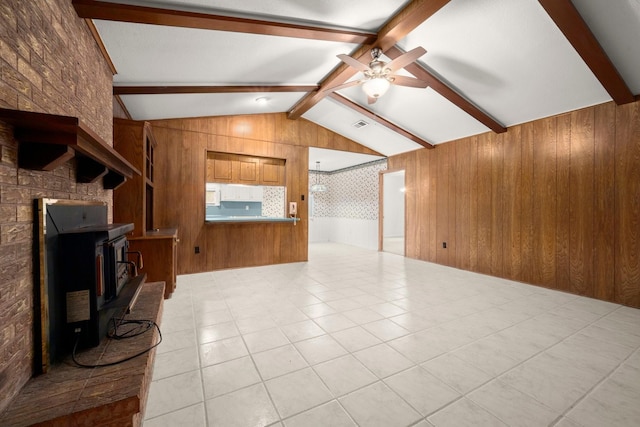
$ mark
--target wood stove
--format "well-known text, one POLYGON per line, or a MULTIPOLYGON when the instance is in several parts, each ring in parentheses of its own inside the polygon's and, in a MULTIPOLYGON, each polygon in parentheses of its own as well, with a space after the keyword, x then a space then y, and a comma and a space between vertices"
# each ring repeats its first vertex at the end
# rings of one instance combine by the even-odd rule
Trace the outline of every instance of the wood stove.
MULTIPOLYGON (((111 319, 120 317, 131 303, 132 297, 138 289, 130 290, 125 297, 123 290, 128 285, 134 285, 138 266, 128 259, 128 242, 125 234, 133 230, 133 224, 103 224, 67 230, 59 234, 58 264, 60 277, 57 306, 49 309, 58 311, 55 316, 58 326, 54 333, 63 343, 60 356, 64 356, 74 346, 81 348, 97 346, 102 338, 107 335, 111 319)), ((140 253, 136 254, 141 265, 142 259, 140 253)))

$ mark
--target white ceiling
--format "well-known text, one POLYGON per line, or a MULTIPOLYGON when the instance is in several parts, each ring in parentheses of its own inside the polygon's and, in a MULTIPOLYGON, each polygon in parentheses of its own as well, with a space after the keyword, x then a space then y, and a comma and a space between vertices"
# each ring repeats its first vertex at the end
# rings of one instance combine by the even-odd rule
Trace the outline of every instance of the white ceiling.
POLYGON ((340 170, 351 166, 358 165, 383 159, 385 157, 348 152, 326 149, 311 147, 309 149, 309 170, 318 170, 324 172, 330 172, 340 170), (318 164, 315 162, 321 162, 318 164))
MULTIPOLYGON (((509 126, 605 102, 612 99, 537 0, 452 0, 398 43, 405 51, 421 45, 428 51, 418 62, 502 125, 509 126)), ((335 55, 352 53, 358 46, 350 43, 95 20, 96 27, 117 70, 113 85, 318 85, 341 62, 335 55)), ((190 0, 120 1, 108 0, 114 2, 228 15, 265 20, 375 32, 409 2, 405 0, 190 0)), ((339 91, 342 95, 419 137, 435 144, 489 131, 487 127, 430 88, 421 89, 392 86, 388 93, 372 106, 368 106, 359 86, 339 91)), ((122 100, 134 119, 151 119, 287 112, 307 94, 303 92, 207 94, 122 95, 122 100), (257 97, 269 97, 268 105, 258 105, 257 97)), ((597 1, 593 0, 573 0, 574 4, 634 94, 640 93, 640 0, 597 1)), ((421 148, 418 144, 328 97, 306 112, 303 117, 388 156, 421 148), (362 118, 371 124, 358 130, 351 125, 362 118)))

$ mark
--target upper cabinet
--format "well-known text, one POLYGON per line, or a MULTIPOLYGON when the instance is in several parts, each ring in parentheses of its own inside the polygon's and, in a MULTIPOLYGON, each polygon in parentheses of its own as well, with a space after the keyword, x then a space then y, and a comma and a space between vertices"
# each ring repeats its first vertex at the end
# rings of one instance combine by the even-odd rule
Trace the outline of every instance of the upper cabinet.
POLYGON ((277 159, 261 158, 259 164, 260 176, 262 185, 281 186, 285 186, 285 164, 283 159, 277 159))
POLYGON ((151 126, 148 122, 144 122, 121 119, 114 119, 114 148, 126 159, 142 172, 141 176, 137 176, 129 180, 114 191, 114 222, 134 222, 134 236, 144 236, 147 230, 155 230, 154 209, 154 154, 156 143, 151 126))
POLYGON ((232 175, 236 177, 235 181, 242 184, 251 184, 255 185, 260 184, 259 163, 259 159, 251 157, 239 156, 237 160, 233 162, 233 166, 238 169, 234 175, 232 170, 232 175))
POLYGON ((285 186, 285 159, 263 158, 258 157, 214 152, 207 152, 207 182, 214 182, 258 185, 281 186, 285 186))
POLYGON ((207 182, 232 182, 232 164, 234 155, 231 155, 219 153, 207 152, 207 182))

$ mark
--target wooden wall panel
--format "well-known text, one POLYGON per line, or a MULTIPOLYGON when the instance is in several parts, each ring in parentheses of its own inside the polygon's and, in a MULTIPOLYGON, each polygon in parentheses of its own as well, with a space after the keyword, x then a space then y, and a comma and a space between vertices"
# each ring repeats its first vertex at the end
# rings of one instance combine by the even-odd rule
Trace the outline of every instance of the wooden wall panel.
POLYGON ((521 230, 522 206, 522 152, 521 127, 516 127, 507 136, 504 143, 504 152, 502 206, 503 218, 502 222, 503 240, 503 276, 511 279, 522 280, 521 230))
MULTIPOLYGON (((526 123, 521 128, 521 139, 522 143, 521 154, 522 203, 521 220, 521 251, 522 267, 521 280, 528 283, 533 283, 534 223, 533 217, 534 205, 533 193, 534 185, 534 169, 533 165, 534 141, 533 123, 526 123)), ((507 163, 511 159, 506 159, 507 163)))
POLYGON ((534 198, 534 213, 533 217, 534 231, 533 274, 533 283, 549 287, 555 287, 556 283, 556 122, 556 118, 542 119, 534 123, 534 186, 533 190, 534 198))
POLYGON ((594 109, 585 109, 571 113, 571 131, 570 216, 570 275, 571 283, 569 288, 574 292, 582 295, 593 296, 593 247, 594 231, 593 226, 594 190, 594 109))
MULTIPOLYGON (((414 243, 412 250, 416 257, 421 257, 426 244, 425 237, 425 230, 428 226, 428 219, 423 218, 423 211, 420 202, 424 199, 420 196, 426 191, 424 185, 428 185, 428 180, 421 180, 420 178, 425 170, 425 163, 420 161, 419 151, 414 151, 407 156, 406 161, 402 168, 405 170, 405 202, 405 221, 409 224, 405 224, 405 239, 409 236, 414 243), (414 171, 409 176, 407 171, 414 171), (410 228, 406 226, 410 224, 410 228)), ((405 248, 409 248, 408 242, 405 240, 405 244, 405 248)))
POLYGON ((640 303, 640 102, 616 107, 615 168, 615 236, 616 242, 615 265, 615 300, 628 305, 639 307, 640 303))
POLYGON ((403 167, 418 187, 412 209, 418 209, 414 219, 408 210, 408 221, 419 236, 419 244, 408 238, 408 256, 566 291, 633 306, 640 307, 640 102, 622 106, 609 103, 509 128, 507 133, 500 135, 489 133, 439 145, 433 150, 423 150, 390 158, 389 165, 397 165, 396 158, 404 159, 403 167), (455 249, 446 253, 441 247, 444 237, 455 243, 455 249), (411 156, 418 160, 413 167, 405 160, 411 156))
POLYGON ((454 158, 456 183, 455 191, 452 197, 455 197, 455 260, 453 264, 463 269, 470 269, 470 228, 471 224, 470 209, 471 198, 470 191, 470 182, 471 144, 466 144, 462 142, 456 142, 456 154, 454 158))
POLYGON ((449 215, 449 155, 451 144, 445 144, 437 150, 436 155, 437 162, 436 207, 437 205, 436 216, 436 237, 437 241, 436 262, 445 265, 449 265, 449 246, 443 248, 444 243, 449 244, 449 223, 448 219, 449 215))
POLYGON ((438 240, 438 226, 437 222, 438 200, 439 170, 438 168, 439 156, 434 154, 428 153, 429 173, 428 178, 429 182, 428 207, 427 216, 429 229, 427 246, 428 260, 431 262, 437 262, 438 246, 442 244, 438 240))
POLYGON ((504 193, 503 168, 504 156, 504 134, 496 134, 491 140, 491 175, 490 179, 491 187, 491 245, 490 249, 491 259, 490 274, 497 276, 504 276, 503 267, 503 225, 504 209, 502 201, 504 193))
MULTIPOLYGON (((611 103, 510 128, 505 135, 489 133, 438 146, 435 150, 419 150, 389 158, 389 169, 404 169, 407 189, 407 256, 569 291, 640 307, 640 115, 638 103, 622 106, 611 103), (447 241, 449 250, 442 250, 442 241, 447 241)), ((306 191, 308 147, 314 144, 366 153, 367 149, 305 121, 291 121, 277 114, 258 118, 243 117, 161 121, 153 124, 159 144, 158 162, 162 164, 162 173, 158 175, 166 190, 156 192, 158 226, 178 226, 180 230, 179 258, 180 274, 222 268, 306 259, 308 206, 298 199, 303 221, 295 228, 281 224, 266 231, 244 226, 204 226, 202 209, 204 161, 206 149, 268 157, 286 158, 288 194, 299 199, 306 191), (256 232, 268 237, 271 244, 268 253, 254 251, 252 244, 256 232), (193 254, 194 244, 204 248, 200 257, 193 254), (264 129, 241 129, 247 123, 264 129), (181 175, 188 164, 192 171, 181 175)))
POLYGON ((447 265, 456 266, 457 250, 456 234, 457 224, 456 217, 457 195, 456 197, 457 187, 456 163, 457 151, 457 144, 449 144, 449 150, 447 158, 448 175, 448 186, 447 190, 448 194, 447 231, 447 242, 448 260, 447 265))
POLYGON ((262 115, 156 121, 152 123, 158 144, 156 151, 157 176, 155 197, 158 227, 177 227, 179 235, 178 252, 178 275, 227 268, 302 261, 308 258, 308 148, 321 140, 324 147, 367 154, 379 154, 367 148, 305 120, 289 121, 284 114, 266 114, 262 115), (204 199, 206 175, 206 150, 286 159, 286 181, 288 201, 298 201, 298 215, 302 220, 297 224, 206 224, 204 220, 204 199), (195 253, 195 246, 199 247, 200 253, 195 253))
POLYGON ((616 109, 612 102, 595 107, 594 134, 594 247, 594 297, 610 301, 614 301, 615 257, 615 179, 615 117, 616 109))
POLYGON ((492 134, 483 134, 478 137, 478 143, 477 182, 478 188, 477 192, 478 198, 477 204, 478 238, 477 244, 478 264, 478 271, 482 273, 491 274, 492 259, 492 255, 490 250, 492 245, 492 170, 492 134))
POLYGON ((478 268, 478 137, 474 136, 464 142, 470 146, 469 151, 470 156, 469 158, 470 200, 469 214, 470 218, 469 235, 469 268, 473 271, 479 271, 478 268))
MULTIPOLYGON (((162 141, 163 148, 159 150, 157 148, 154 153, 156 166, 157 170, 162 172, 155 175, 155 186, 159 188, 154 193, 154 211, 157 224, 170 224, 174 221, 177 214, 178 204, 176 200, 171 199, 180 192, 179 176, 180 174, 180 164, 174 160, 180 158, 180 151, 182 144, 182 132, 177 130, 158 128, 154 127, 153 131, 157 141, 162 141)), ((182 229, 178 232, 182 235, 182 229)))
POLYGON ((557 143, 556 148, 557 158, 556 162, 557 166, 556 204, 556 219, 557 223, 556 234, 556 277, 557 289, 566 290, 571 289, 570 261, 571 217, 571 169, 572 160, 571 151, 572 133, 571 129, 572 121, 572 117, 570 113, 557 117, 557 143))

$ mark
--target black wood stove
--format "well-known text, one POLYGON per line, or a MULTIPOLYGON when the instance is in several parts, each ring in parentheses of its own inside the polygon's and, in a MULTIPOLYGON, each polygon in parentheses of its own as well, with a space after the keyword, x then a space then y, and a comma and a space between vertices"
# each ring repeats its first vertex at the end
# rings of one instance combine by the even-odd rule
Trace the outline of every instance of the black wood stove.
POLYGON ((138 265, 129 260, 127 233, 133 230, 133 224, 103 224, 72 229, 59 233, 58 262, 60 277, 58 295, 58 305, 49 308, 58 312, 54 314, 57 326, 52 332, 63 343, 60 355, 51 355, 58 360, 74 346, 81 348, 97 346, 102 338, 106 336, 112 319, 118 317, 129 309, 135 300, 140 284, 144 278, 137 277, 137 269, 142 267, 142 258, 140 253, 136 252, 138 265))

